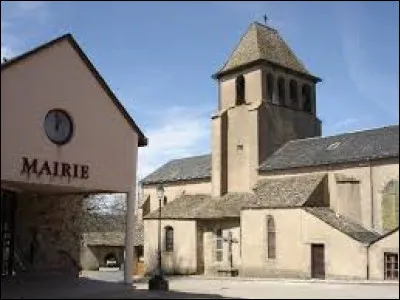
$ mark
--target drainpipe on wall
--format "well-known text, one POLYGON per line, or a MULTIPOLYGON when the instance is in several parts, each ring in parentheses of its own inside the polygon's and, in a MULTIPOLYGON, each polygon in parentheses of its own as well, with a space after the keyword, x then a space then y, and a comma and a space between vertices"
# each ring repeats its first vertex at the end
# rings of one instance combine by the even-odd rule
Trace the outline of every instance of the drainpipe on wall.
POLYGON ((371 202, 371 228, 375 229, 374 222, 374 194, 373 181, 372 170, 371 161, 369 161, 369 170, 370 184, 371 202))
POLYGON ((372 243, 368 243, 370 244, 367 244, 366 251, 367 251, 366 256, 367 260, 366 273, 367 271, 366 275, 366 279, 368 280, 370 279, 369 272, 369 249, 372 243))

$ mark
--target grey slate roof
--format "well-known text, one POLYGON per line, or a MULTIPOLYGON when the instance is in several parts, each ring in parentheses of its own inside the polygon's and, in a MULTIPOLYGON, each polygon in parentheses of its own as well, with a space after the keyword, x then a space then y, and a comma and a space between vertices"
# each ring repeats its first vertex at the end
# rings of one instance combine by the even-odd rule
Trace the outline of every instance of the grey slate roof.
POLYGON ((125 215, 113 214, 87 213, 81 220, 82 230, 84 232, 124 232, 125 228, 125 215))
POLYGON ((211 155, 203 155, 201 156, 197 156, 179 159, 175 159, 168 162, 146 177, 140 182, 143 184, 154 184, 158 183, 171 182, 183 180, 206 179, 211 178, 211 155))
POLYGON ((274 208, 297 207, 304 206, 316 188, 321 182, 326 175, 323 173, 321 174, 315 174, 298 176, 294 176, 278 178, 270 178, 259 180, 254 189, 256 201, 247 206, 247 208, 274 208))
MULTIPOLYGON (((87 243, 91 245, 124 246, 125 230, 125 215, 103 214, 87 214, 82 221, 83 236, 87 243)), ((136 220, 135 225, 135 246, 143 245, 143 220, 136 220)))
POLYGON ((343 216, 336 215, 334 211, 327 207, 305 207, 304 210, 310 213, 334 228, 344 233, 354 239, 360 242, 368 244, 378 239, 381 235, 375 232, 369 230, 343 216))
POLYGON ((249 27, 246 33, 241 38, 239 43, 236 47, 228 60, 224 65, 214 76, 217 77, 221 74, 227 71, 252 62, 262 60, 276 64, 304 74, 311 75, 300 60, 296 56, 280 35, 277 30, 265 25, 255 22, 249 26, 249 27))
MULTIPOLYGON (((165 206, 161 210, 161 218, 166 219, 172 218, 195 219, 202 215, 198 212, 202 206, 211 199, 210 195, 197 194, 195 195, 183 195, 170 202, 165 206)), ((158 218, 158 211, 156 210, 143 217, 145 219, 149 219, 158 218)))
MULTIPOLYGON (((247 193, 231 193, 219 198, 213 198, 209 195, 182 195, 161 209, 161 219, 211 219, 231 217, 240 217, 240 210, 246 205, 254 201, 254 195, 247 193)), ((158 211, 154 211, 143 218, 145 219, 154 219, 158 218, 158 211)))
MULTIPOLYGON (((103 231, 101 232, 87 232, 83 233, 83 237, 86 244, 90 246, 125 246, 125 231, 103 231)), ((135 231, 134 245, 139 246, 144 244, 143 229, 143 222, 135 222, 135 231)))
POLYGON ((373 160, 383 158, 398 157, 399 153, 399 125, 393 125, 385 127, 356 132, 324 137, 310 138, 290 141, 279 149, 262 163, 259 169, 261 171, 280 170, 299 167, 303 167, 343 163, 373 160), (329 150, 329 146, 334 149, 329 150))

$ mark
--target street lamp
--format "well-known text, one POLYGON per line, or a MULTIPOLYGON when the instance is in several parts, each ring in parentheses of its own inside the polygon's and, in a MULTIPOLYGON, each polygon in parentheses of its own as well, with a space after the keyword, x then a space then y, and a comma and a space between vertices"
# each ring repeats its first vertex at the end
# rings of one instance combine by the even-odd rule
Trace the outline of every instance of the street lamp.
POLYGON ((158 248, 157 252, 158 260, 158 265, 157 272, 149 281, 149 290, 168 290, 168 281, 163 277, 162 266, 161 244, 161 205, 162 201, 164 198, 164 189, 162 185, 157 186, 157 196, 159 201, 159 205, 158 212, 159 212, 158 219, 158 248))

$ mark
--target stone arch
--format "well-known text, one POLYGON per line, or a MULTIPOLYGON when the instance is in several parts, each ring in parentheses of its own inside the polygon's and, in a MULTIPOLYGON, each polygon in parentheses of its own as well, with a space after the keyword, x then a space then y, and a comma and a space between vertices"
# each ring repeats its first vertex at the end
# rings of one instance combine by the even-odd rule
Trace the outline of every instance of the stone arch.
POLYGON ((268 73, 267 76, 266 80, 267 96, 267 101, 269 102, 273 102, 274 88, 274 77, 272 73, 268 73))
POLYGON ((235 85, 236 87, 236 105, 241 105, 245 103, 245 79, 243 75, 239 75, 236 79, 235 85))
POLYGON ((293 105, 297 105, 298 99, 297 81, 293 79, 291 79, 289 85, 289 96, 291 101, 293 105))
POLYGON ((167 226, 164 228, 165 234, 165 251, 170 252, 172 252, 174 248, 174 230, 171 226, 167 226))
POLYGON ((389 231, 399 226, 399 179, 391 179, 385 186, 382 192, 381 207, 382 227, 384 231, 389 231))
POLYGON ((311 88, 309 84, 303 84, 302 89, 302 98, 303 110, 307 112, 312 112, 311 97, 311 88))
POLYGON ((278 79, 277 83, 278 87, 278 99, 279 103, 281 106, 285 106, 286 104, 286 95, 285 84, 285 80, 281 75, 278 79))
POLYGON ((266 238, 267 244, 267 258, 270 259, 275 259, 276 257, 276 230, 274 217, 272 215, 268 215, 266 219, 266 224, 267 240, 266 238))

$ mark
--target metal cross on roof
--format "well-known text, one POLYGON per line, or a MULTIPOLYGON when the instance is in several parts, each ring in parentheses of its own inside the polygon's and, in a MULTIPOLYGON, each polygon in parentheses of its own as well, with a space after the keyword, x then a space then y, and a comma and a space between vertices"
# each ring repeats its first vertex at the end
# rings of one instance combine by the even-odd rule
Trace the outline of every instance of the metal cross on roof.
POLYGON ((267 24, 268 19, 269 20, 266 14, 264 14, 263 19, 264 19, 264 23, 267 24))

